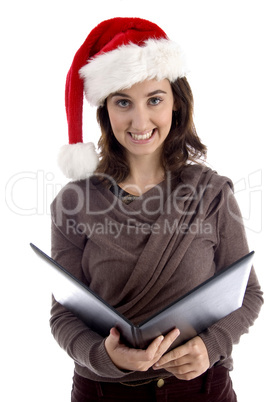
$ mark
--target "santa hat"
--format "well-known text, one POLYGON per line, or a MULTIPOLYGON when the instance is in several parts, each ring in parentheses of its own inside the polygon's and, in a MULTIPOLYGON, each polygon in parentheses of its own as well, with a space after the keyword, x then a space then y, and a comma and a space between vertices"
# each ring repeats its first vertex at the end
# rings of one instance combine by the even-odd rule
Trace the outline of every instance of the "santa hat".
POLYGON ((168 79, 172 83, 178 78, 184 77, 186 73, 186 67, 183 55, 179 46, 170 40, 162 29, 152 22, 137 18, 114 18, 101 23, 93 29, 75 55, 70 69, 67 76, 65 98, 68 126, 69 144, 63 146, 59 156, 59 164, 64 174, 69 178, 76 180, 84 179, 90 176, 96 168, 98 163, 98 156, 92 143, 83 143, 82 124, 83 100, 84 95, 90 104, 94 106, 101 106, 111 93, 128 88, 137 83, 142 82, 147 79, 155 79, 159 80, 168 79))

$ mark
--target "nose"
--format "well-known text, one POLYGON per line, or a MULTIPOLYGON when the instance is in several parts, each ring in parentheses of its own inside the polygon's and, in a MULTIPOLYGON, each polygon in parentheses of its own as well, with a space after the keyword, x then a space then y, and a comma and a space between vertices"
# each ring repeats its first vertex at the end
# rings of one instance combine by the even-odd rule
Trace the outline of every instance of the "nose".
POLYGON ((134 109, 132 111, 131 119, 131 123, 132 131, 140 133, 144 132, 149 129, 151 129, 150 118, 149 112, 145 106, 141 105, 136 105, 134 109))

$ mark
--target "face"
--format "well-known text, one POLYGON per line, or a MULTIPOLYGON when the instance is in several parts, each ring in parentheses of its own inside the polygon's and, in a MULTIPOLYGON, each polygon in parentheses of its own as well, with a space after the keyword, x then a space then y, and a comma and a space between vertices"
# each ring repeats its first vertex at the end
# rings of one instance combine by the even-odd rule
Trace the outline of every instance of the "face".
POLYGON ((167 79, 162 81, 152 80, 148 80, 134 85, 129 89, 124 90, 111 94, 107 100, 107 107, 111 125, 114 135, 118 141, 127 151, 128 155, 136 156, 153 155, 159 157, 162 149, 163 143, 169 133, 172 122, 172 115, 174 108, 174 100, 171 85, 167 79))

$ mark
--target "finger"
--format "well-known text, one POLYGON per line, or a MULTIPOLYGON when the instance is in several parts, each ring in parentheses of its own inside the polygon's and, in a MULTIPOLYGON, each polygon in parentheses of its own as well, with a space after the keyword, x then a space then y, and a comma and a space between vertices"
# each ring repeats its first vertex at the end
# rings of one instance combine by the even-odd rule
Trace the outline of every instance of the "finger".
POLYGON ((159 346, 153 358, 154 362, 152 362, 152 365, 156 363, 166 352, 170 347, 176 338, 179 336, 180 332, 178 329, 174 329, 174 330, 167 334, 162 341, 159 346))
POLYGON ((114 327, 115 328, 111 328, 110 333, 111 334, 107 337, 106 341, 112 349, 114 349, 118 346, 120 339, 120 334, 116 328, 114 327))
POLYGON ((118 330, 114 327, 112 329, 111 327, 110 333, 112 337, 113 335, 113 337, 118 339, 120 338, 120 334, 118 330))
POLYGON ((193 379, 202 374, 197 372, 198 371, 190 370, 189 370, 184 373, 180 373, 176 368, 170 368, 165 370, 167 371, 177 378, 181 380, 185 380, 188 381, 193 379))
POLYGON ((166 369, 172 367, 180 367, 187 364, 191 364, 188 358, 188 356, 185 356, 178 359, 171 359, 168 361, 164 363, 158 364, 158 361, 153 367, 153 369, 157 370, 158 369, 166 369))
POLYGON ((158 352, 159 355, 161 356, 167 351, 178 336, 179 336, 180 332, 176 327, 175 329, 168 333, 164 338, 164 339, 160 345, 158 352))
POLYGON ((155 367, 161 367, 167 363, 168 363, 175 360, 180 359, 188 355, 188 349, 185 344, 174 349, 167 353, 163 356, 159 360, 155 365, 155 367))
POLYGON ((184 364, 180 366, 173 365, 170 363, 165 365, 167 366, 163 368, 165 369, 165 370, 173 372, 176 372, 176 374, 183 375, 193 371, 195 371, 191 364, 184 364))
POLYGON ((145 360, 152 360, 155 356, 160 346, 164 339, 164 337, 163 336, 159 336, 152 342, 144 352, 145 360))
POLYGON ((154 360, 156 361, 166 352, 177 337, 180 333, 179 329, 174 329, 165 336, 165 337, 161 336, 157 337, 149 346, 146 351, 146 358, 150 361, 154 360))

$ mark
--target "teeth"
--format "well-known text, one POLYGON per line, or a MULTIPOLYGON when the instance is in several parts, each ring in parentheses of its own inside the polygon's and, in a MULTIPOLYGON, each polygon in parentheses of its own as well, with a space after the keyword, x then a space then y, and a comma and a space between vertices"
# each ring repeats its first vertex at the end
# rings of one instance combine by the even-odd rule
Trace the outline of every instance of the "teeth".
POLYGON ((138 140, 142 140, 149 139, 152 135, 154 130, 152 129, 151 131, 145 134, 142 134, 142 135, 130 133, 133 139, 138 140))

